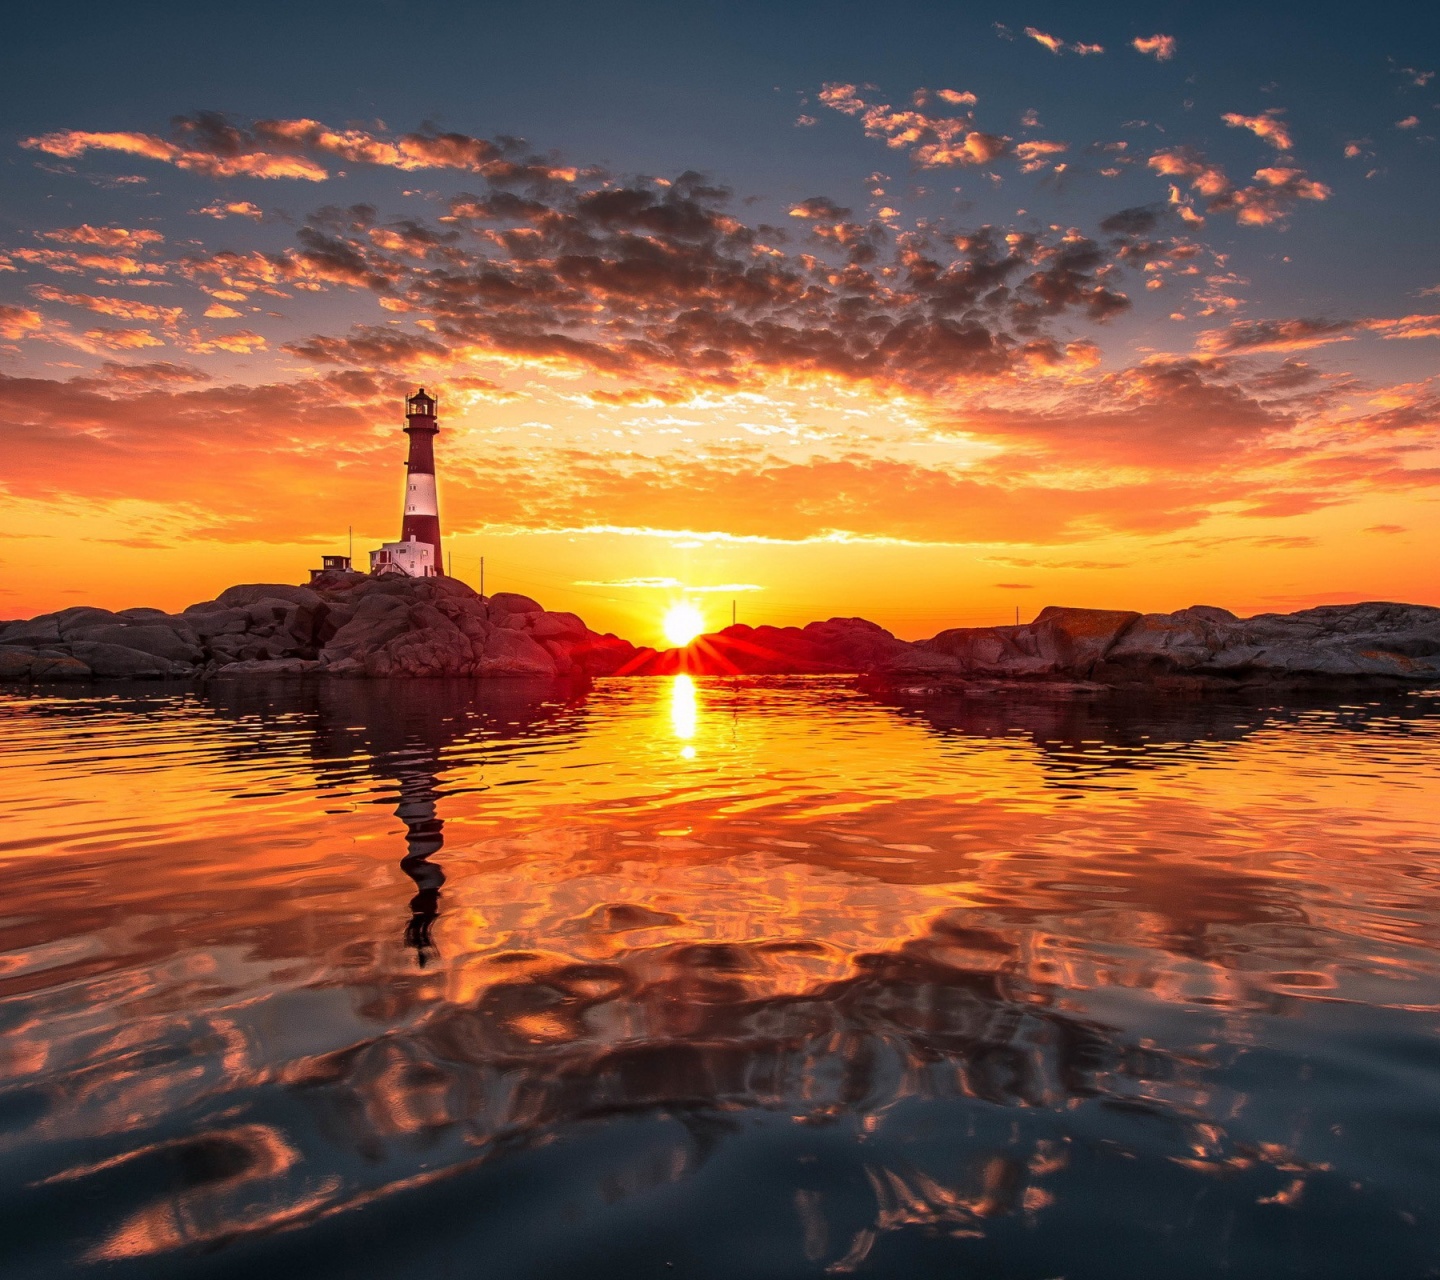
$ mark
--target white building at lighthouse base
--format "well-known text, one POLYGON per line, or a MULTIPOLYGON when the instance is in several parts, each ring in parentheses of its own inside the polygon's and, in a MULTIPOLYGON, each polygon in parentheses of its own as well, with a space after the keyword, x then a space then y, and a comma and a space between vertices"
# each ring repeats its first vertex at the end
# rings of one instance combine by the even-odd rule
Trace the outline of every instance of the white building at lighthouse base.
POLYGON ((373 576, 398 574, 411 577, 430 577, 436 575, 434 548, 428 543, 418 542, 413 536, 407 541, 385 543, 377 550, 370 552, 370 571, 373 576))

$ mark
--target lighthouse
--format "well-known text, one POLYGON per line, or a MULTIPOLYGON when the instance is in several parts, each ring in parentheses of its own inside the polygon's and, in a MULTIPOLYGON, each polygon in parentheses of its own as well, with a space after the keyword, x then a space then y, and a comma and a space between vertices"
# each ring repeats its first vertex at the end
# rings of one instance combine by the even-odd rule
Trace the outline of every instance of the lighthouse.
POLYGON ((385 544, 371 555, 371 571, 376 574, 399 573, 415 577, 444 576, 434 462, 434 440, 438 432, 435 400, 421 387, 406 403, 407 426, 403 429, 409 437, 408 472, 400 542, 385 544))

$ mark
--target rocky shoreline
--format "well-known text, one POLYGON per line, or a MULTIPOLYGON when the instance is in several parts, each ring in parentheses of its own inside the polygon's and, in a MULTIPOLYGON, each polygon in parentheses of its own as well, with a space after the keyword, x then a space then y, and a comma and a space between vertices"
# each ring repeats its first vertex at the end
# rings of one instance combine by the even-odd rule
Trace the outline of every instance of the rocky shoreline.
POLYGON ((907 642, 867 620, 836 618, 798 628, 731 626, 678 650, 641 649, 614 635, 594 632, 576 614, 548 611, 529 597, 508 592, 482 597, 458 579, 386 577, 334 572, 306 586, 255 584, 239 585, 175 614, 145 608, 117 611, 81 606, 0 625, 0 681, 46 682, 100 679, 175 679, 272 674, 338 677, 573 677, 696 674, 849 674, 886 686, 977 692, 1023 685, 1056 692, 1142 688, 1184 689, 1338 683, 1440 683, 1440 608, 1382 602, 1336 605, 1242 619, 1221 608, 1196 606, 1167 614, 1051 607, 1024 625, 948 629, 927 640, 907 642))

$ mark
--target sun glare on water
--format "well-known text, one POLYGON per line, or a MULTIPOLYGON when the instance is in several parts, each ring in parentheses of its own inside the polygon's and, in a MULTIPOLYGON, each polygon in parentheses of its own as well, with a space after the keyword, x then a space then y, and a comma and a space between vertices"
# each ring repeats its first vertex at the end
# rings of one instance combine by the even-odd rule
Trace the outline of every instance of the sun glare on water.
POLYGON ((672 606, 665 615, 663 622, 663 631, 668 642, 677 647, 683 647, 705 630, 705 620, 699 609, 691 603, 683 602, 672 606))

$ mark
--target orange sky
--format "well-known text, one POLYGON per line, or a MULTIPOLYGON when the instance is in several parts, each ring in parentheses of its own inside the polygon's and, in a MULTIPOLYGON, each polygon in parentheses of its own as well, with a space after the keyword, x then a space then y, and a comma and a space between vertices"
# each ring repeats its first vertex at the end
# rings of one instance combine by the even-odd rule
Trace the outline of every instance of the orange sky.
MULTIPOLYGON (((322 552, 365 551, 399 531, 403 396, 421 382, 440 396, 440 511, 455 574, 488 588, 520 591, 640 642, 657 642, 664 608, 686 597, 710 620, 787 623, 862 614, 911 639, 951 626, 1028 619, 1047 603, 1168 610, 1203 601, 1247 613, 1374 598, 1440 603, 1435 284, 1327 288, 1334 252, 1370 177, 1342 167, 1380 143, 1314 144, 1304 114, 1278 105, 1189 116, 1192 132, 1069 134, 1030 111, 1002 117, 964 87, 893 90, 829 80, 804 97, 793 146, 833 131, 836 198, 748 193, 734 175, 646 177, 467 133, 330 125, 308 117, 237 120, 201 113, 151 128, 57 127, 14 137, 11 161, 34 166, 48 221, 0 240, 1 617, 78 604, 184 606, 242 580, 302 581, 322 552), (1065 184, 1088 182, 1083 209, 1065 184)), ((1171 77, 1175 49, 1156 35, 1111 52, 1171 77)), ((1098 60, 1103 49, 1034 40, 1005 56, 1098 60)), ((1401 120, 1395 146, 1424 140, 1401 120)))

